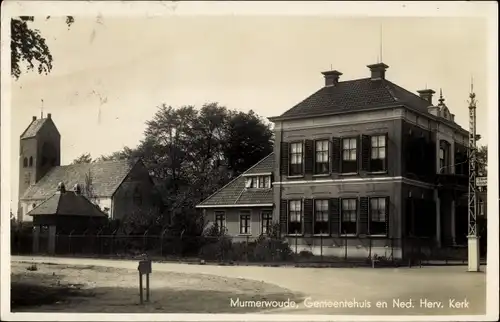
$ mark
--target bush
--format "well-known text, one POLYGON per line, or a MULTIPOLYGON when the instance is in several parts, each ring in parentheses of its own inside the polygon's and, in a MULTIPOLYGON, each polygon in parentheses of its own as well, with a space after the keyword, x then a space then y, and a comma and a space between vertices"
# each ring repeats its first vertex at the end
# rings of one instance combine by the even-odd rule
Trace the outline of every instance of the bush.
POLYGON ((304 250, 300 251, 298 255, 300 256, 298 257, 306 258, 310 258, 314 257, 313 253, 310 251, 309 251, 304 250))
POLYGON ((201 247, 199 254, 200 258, 207 260, 224 260, 229 258, 232 247, 232 239, 226 236, 222 236, 217 239, 212 241, 210 239, 206 239, 207 243, 201 247))
POLYGON ((289 246, 285 241, 277 239, 273 239, 266 237, 262 236, 256 241, 253 257, 256 261, 265 261, 263 262, 272 261, 286 261, 292 257, 292 251, 289 246))

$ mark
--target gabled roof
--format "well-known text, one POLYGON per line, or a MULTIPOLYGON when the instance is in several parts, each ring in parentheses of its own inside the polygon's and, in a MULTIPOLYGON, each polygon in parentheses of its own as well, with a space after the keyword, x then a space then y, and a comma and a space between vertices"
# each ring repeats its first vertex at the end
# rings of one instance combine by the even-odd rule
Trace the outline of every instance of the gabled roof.
POLYGON ((272 187, 268 189, 257 189, 245 188, 245 175, 255 173, 269 173, 273 171, 274 163, 274 153, 271 153, 252 167, 220 189, 196 206, 197 208, 201 208, 220 205, 222 206, 226 205, 234 206, 243 205, 258 205, 256 204, 268 205, 273 203, 273 194, 272 187))
POLYGON ((369 78, 352 80, 339 82, 334 86, 325 86, 304 100, 274 119, 308 116, 360 111, 370 109, 404 105, 424 113, 428 113, 427 108, 429 104, 427 101, 395 84, 385 79, 377 80, 373 80, 369 78))
POLYGON ((56 193, 26 214, 31 216, 50 215, 80 216, 93 217, 107 217, 98 207, 90 202, 86 197, 77 194, 73 191, 67 191, 63 193, 56 193))
POLYGON ((44 126, 50 123, 55 127, 51 118, 50 117, 48 118, 34 119, 29 125, 23 133, 21 134, 20 139, 26 139, 30 138, 35 137, 38 133, 43 127, 44 126))
POLYGON ((77 183, 83 185, 86 183, 86 176, 90 173, 92 181, 93 193, 98 197, 111 197, 129 173, 132 168, 138 161, 119 160, 117 161, 107 161, 77 164, 55 167, 48 172, 42 179, 35 184, 29 187, 23 195, 21 199, 45 199, 51 196, 59 183, 63 182, 65 186, 71 188, 77 183))

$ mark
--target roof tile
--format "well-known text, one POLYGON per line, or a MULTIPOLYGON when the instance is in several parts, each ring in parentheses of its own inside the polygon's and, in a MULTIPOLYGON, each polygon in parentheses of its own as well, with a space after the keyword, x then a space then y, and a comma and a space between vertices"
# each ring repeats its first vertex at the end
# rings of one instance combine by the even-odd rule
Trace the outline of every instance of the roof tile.
POLYGON ((251 189, 245 188, 245 179, 244 174, 272 172, 274 164, 274 153, 271 153, 241 175, 217 191, 198 205, 201 207, 211 205, 221 205, 268 204, 273 203, 273 195, 272 188, 268 189, 251 189))
POLYGON ((117 161, 106 161, 69 165, 56 167, 51 170, 39 181, 35 184, 29 187, 21 198, 25 200, 35 199, 39 200, 48 198, 55 192, 57 187, 60 182, 64 183, 66 187, 71 188, 76 184, 85 184, 87 174, 91 173, 93 191, 96 196, 101 197, 111 197, 130 171, 135 163, 128 160, 121 160, 117 161))
POLYGON ((26 214, 31 216, 48 215, 82 216, 95 217, 106 217, 106 215, 98 209, 98 207, 91 203, 87 198, 72 191, 67 191, 63 193, 56 193, 26 214))

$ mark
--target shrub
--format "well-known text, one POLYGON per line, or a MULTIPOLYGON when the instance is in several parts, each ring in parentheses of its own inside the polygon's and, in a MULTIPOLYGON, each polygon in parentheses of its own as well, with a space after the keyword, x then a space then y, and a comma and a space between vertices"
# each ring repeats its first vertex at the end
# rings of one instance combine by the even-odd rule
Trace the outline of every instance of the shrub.
POLYGON ((284 261, 290 259, 292 256, 292 251, 289 246, 285 241, 277 239, 272 239, 267 237, 261 236, 257 241, 255 245, 253 257, 257 261, 284 261))
POLYGON ((217 239, 211 242, 209 238, 208 240, 209 242, 202 246, 199 253, 200 258, 207 260, 221 260, 228 259, 231 254, 232 244, 232 239, 226 236, 222 236, 217 239))

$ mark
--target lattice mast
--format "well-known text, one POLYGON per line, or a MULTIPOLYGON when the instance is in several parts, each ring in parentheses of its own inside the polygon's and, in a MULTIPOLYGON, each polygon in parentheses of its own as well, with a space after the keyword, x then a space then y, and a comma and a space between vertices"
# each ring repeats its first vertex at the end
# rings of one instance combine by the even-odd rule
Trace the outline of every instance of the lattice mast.
POLYGON ((477 204, 476 193, 477 189, 476 185, 477 163, 476 155, 477 151, 476 142, 476 105, 475 94, 473 88, 473 84, 471 84, 471 92, 469 96, 469 150, 468 148, 469 156, 469 173, 468 196, 468 235, 476 237, 477 235, 477 227, 476 223, 477 213, 477 204))

